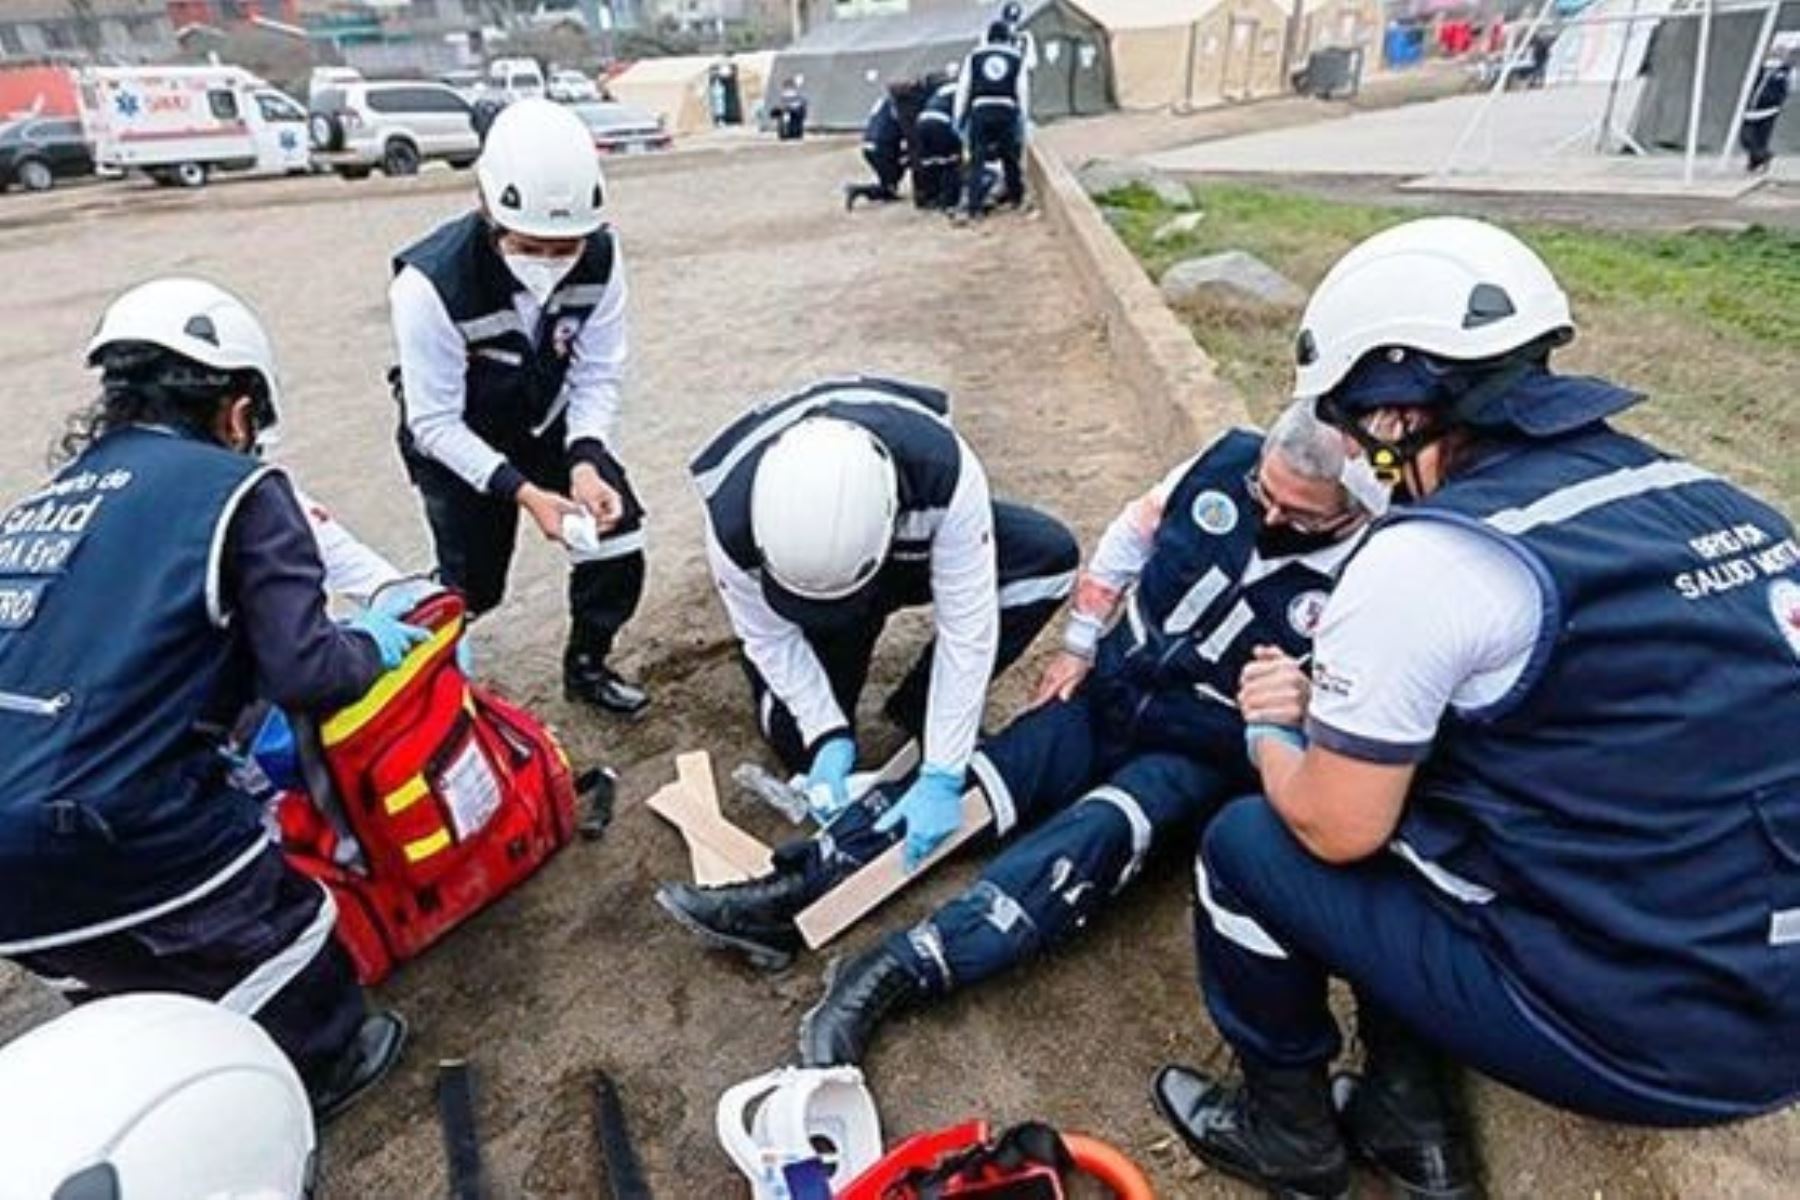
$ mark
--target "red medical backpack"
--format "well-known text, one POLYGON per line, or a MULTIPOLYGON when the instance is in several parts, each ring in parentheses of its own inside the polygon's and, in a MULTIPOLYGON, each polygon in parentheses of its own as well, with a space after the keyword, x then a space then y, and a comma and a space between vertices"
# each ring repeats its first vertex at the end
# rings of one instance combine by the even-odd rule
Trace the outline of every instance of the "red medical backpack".
POLYGON ((549 728, 526 712, 465 678, 455 656, 465 623, 464 605, 454 594, 438 593, 407 614, 406 622, 431 630, 431 637, 379 680, 362 699, 320 723, 315 737, 299 736, 306 792, 286 792, 278 809, 284 849, 296 868, 328 885, 338 906, 337 933, 364 984, 377 982, 531 875, 574 834, 576 789, 567 757, 549 728))

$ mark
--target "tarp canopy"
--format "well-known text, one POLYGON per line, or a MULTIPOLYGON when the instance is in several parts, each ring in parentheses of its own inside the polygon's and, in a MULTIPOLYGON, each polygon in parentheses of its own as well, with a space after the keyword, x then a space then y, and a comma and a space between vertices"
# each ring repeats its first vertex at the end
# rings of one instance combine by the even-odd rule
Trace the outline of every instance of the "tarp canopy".
MULTIPOLYGON (((821 26, 776 56, 768 87, 776 91, 785 79, 798 75, 810 103, 809 121, 825 129, 858 130, 888 83, 952 68, 982 39, 989 24, 999 17, 1000 4, 927 10, 902 16, 834 21, 821 26)), ((1038 0, 1027 5, 1023 25, 1037 45, 1038 63, 1032 75, 1032 116, 1040 120, 1075 114, 1100 112, 1112 107, 1112 78, 1104 31, 1066 0, 1038 0)))
MULTIPOLYGON (((1631 125, 1632 136, 1648 147, 1684 148, 1699 37, 1699 16, 1677 20, 1672 14, 1659 23, 1644 60, 1645 81, 1631 125)), ((1698 146, 1702 152, 1718 153, 1725 140, 1766 15, 1759 9, 1715 12, 1710 38, 1710 47, 1704 76, 1698 146)), ((1790 115, 1776 125, 1774 147, 1777 153, 1800 153, 1800 123, 1790 115)), ((1800 0, 1787 0, 1777 12, 1775 35, 1800 31, 1800 0)))
POLYGON ((1242 99, 1277 93, 1284 88, 1281 67, 1289 14, 1276 0, 1073 0, 1076 5, 1106 30, 1112 62, 1114 92, 1120 108, 1135 109, 1205 105, 1225 98, 1242 99))
POLYGON ((1597 0, 1582 12, 1578 23, 1561 28, 1552 47, 1545 78, 1551 83, 1609 83, 1616 73, 1621 80, 1630 81, 1642 71, 1650 41, 1661 17, 1675 7, 1674 0, 1597 0))
MULTIPOLYGON (((724 60, 718 55, 692 55, 639 60, 606 81, 613 98, 661 116, 670 132, 686 135, 712 126, 707 88, 712 70, 724 60)), ((740 95, 749 121, 749 110, 768 89, 770 65, 775 57, 772 51, 734 54, 730 61, 737 67, 740 95)))

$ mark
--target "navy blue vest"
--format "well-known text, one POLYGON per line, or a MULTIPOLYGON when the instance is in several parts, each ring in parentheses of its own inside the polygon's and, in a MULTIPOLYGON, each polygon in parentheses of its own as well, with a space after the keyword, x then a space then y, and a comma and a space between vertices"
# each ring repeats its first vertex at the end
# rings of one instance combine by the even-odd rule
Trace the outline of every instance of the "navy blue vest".
POLYGON ((891 96, 883 96, 872 109, 865 123, 863 138, 865 148, 883 157, 896 158, 902 154, 905 132, 891 96))
POLYGON ((1450 521, 1498 539, 1532 569, 1545 596, 1541 641, 1519 686, 1486 711, 1447 716, 1398 834, 1439 883, 1473 902, 1463 909, 1495 947, 1531 1012, 1621 1082, 1720 1105, 1721 1114, 1764 1107, 1800 1093, 1800 554, 1791 524, 1774 509, 1719 478, 1602 426, 1492 457, 1394 518, 1450 521))
MULTIPOLYGON (((567 427, 559 400, 576 339, 603 297, 613 275, 616 250, 611 230, 603 229, 588 238, 582 259, 549 297, 537 330, 524 329, 512 301, 522 289, 493 245, 493 229, 479 213, 473 213, 446 224, 395 257, 394 272, 413 266, 429 279, 467 343, 465 421, 475 433, 505 455, 519 452, 534 438, 561 446, 567 427)), ((411 445, 403 426, 402 445, 411 445)))
POLYGON ((133 428, 110 433, 0 519, 0 942, 80 928, 180 895, 263 835, 255 804, 224 794, 217 736, 249 698, 254 666, 233 633, 216 623, 218 556, 230 510, 263 468, 252 458, 172 433, 133 428))
POLYGON ((1005 45, 986 45, 972 52, 965 62, 964 69, 968 74, 970 104, 984 102, 990 104, 1002 102, 1016 107, 1019 76, 1025 67, 1023 57, 1016 47, 1005 45))
MULTIPOLYGON (((728 557, 742 570, 760 575, 761 559, 751 528, 750 499, 757 464, 780 433, 806 417, 827 416, 852 422, 868 430, 888 449, 896 469, 899 515, 888 562, 877 575, 872 591, 922 602, 929 598, 929 561, 935 533, 960 479, 963 452, 949 422, 949 398, 944 392, 920 385, 872 376, 825 381, 752 409, 721 431, 692 461, 689 468, 708 511, 710 524, 728 557)), ((773 580, 765 575, 761 581, 773 604, 792 619, 810 606, 796 597, 787 604, 773 580)))
POLYGON ((1248 494, 1246 477, 1257 468, 1263 441, 1258 433, 1236 429, 1223 435, 1188 469, 1170 495, 1154 538, 1152 553, 1126 603, 1126 615, 1100 643, 1091 688, 1107 727, 1143 748, 1164 748, 1216 761, 1238 761, 1243 755, 1244 727, 1235 705, 1241 671, 1257 645, 1274 645, 1298 660, 1311 651, 1312 633, 1335 579, 1334 569, 1349 557, 1349 544, 1309 555, 1268 561, 1248 584, 1262 519, 1261 507, 1248 494))

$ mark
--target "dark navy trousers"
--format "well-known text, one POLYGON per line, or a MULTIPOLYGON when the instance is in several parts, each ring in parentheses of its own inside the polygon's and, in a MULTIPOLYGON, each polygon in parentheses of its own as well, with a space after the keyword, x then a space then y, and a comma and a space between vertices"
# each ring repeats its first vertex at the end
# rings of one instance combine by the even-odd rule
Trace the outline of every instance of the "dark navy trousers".
MULTIPOLYGON (((1244 762, 1213 766, 1171 752, 1142 752, 1107 732, 1085 690, 1072 699, 1029 711, 977 750, 970 781, 982 787, 994 816, 993 837, 1009 843, 986 867, 975 884, 912 929, 891 935, 887 946, 909 965, 926 990, 938 995, 989 978, 1066 940, 1137 877, 1154 852, 1173 847, 1190 854, 1209 815, 1246 786, 1248 769, 1244 762)), ((815 841, 781 850, 781 861, 800 864, 817 883, 834 882, 881 852, 898 836, 873 832, 874 820, 900 793, 896 788, 854 806, 815 841)))
POLYGON ((77 1003, 111 995, 150 991, 184 994, 216 1002, 256 1019, 282 1048, 309 1086, 319 1082, 350 1044, 364 1019, 364 997, 347 954, 331 935, 333 916, 325 888, 290 867, 279 849, 271 844, 261 856, 208 895, 166 914, 106 936, 17 956, 16 961, 77 1003))
POLYGON ((1632 1084, 1570 1049, 1515 997, 1515 990, 1477 933, 1414 869, 1388 853, 1349 866, 1328 865, 1307 852, 1264 799, 1253 797, 1233 801, 1208 828, 1198 857, 1196 931, 1202 990, 1215 1026, 1241 1055, 1264 1064, 1296 1067, 1330 1060, 1341 1046, 1340 1034, 1327 1006, 1327 979, 1333 975, 1350 982, 1360 1009, 1378 1009, 1447 1055, 1513 1087, 1562 1108, 1616 1122, 1656 1126, 1700 1126, 1750 1114, 1632 1084))

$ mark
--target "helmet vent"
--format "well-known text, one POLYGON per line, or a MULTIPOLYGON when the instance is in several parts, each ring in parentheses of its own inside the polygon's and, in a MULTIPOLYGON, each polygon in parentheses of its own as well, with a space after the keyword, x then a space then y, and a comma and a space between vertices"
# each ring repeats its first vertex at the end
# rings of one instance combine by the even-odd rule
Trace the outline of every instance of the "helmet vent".
POLYGON ((1462 324, 1463 329, 1475 329, 1515 315, 1516 310, 1506 291, 1497 285, 1482 283, 1472 289, 1462 324))
POLYGON ((601 185, 597 182, 594 187, 592 197, 592 206, 596 209, 603 207, 604 201, 603 191, 601 185))
POLYGON ((215 347, 220 345, 218 332, 212 320, 203 314, 190 318, 185 325, 183 330, 186 335, 197 340, 203 341, 215 347))
POLYGON ((1317 344, 1313 334, 1310 330, 1303 330, 1298 337, 1295 350, 1297 364, 1302 367, 1309 366, 1318 360, 1317 344))
POLYGON ((508 185, 501 194, 499 201, 500 207, 516 210, 522 209, 522 201, 516 186, 508 185))

